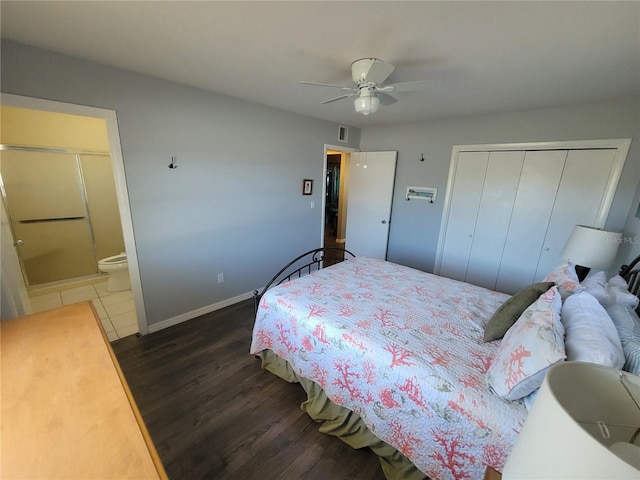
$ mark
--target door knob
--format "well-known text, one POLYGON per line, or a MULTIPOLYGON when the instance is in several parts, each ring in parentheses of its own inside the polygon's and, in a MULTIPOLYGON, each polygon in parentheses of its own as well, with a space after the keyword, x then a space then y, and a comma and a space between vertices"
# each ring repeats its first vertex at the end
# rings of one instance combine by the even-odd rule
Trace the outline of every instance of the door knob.
POLYGON ((381 222, 382 224, 386 224, 388 222, 386 220, 382 220, 381 222))
POLYGON ((14 246, 19 246, 23 245, 23 241, 20 239, 19 239, 14 242, 14 246))

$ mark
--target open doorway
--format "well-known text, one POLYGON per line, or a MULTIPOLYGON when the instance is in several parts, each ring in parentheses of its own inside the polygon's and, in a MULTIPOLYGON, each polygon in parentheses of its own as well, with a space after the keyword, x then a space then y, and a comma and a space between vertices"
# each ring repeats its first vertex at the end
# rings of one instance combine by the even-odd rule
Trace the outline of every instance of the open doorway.
MULTIPOLYGON (((2 94, 2 106, 15 107, 37 111, 53 112, 102 119, 106 124, 109 150, 111 157, 111 166, 113 173, 119 212, 131 283, 131 293, 136 320, 135 330, 143 334, 148 333, 136 249, 124 169, 124 165, 116 115, 115 111, 97 108, 8 94, 2 94)), ((16 284, 22 283, 22 278, 7 278, 3 277, 3 294, 5 289, 13 291, 13 288, 7 288, 6 281, 16 284)), ((15 251, 15 246, 2 244, 3 251, 15 251)))
MULTIPOLYGON (((356 149, 325 145, 325 160, 323 194, 323 204, 322 245, 326 248, 335 248, 344 249, 346 241, 346 230, 348 195, 349 163, 349 156, 356 149)), ((343 260, 343 255, 338 252, 330 252, 325 255, 325 267, 343 260)))
POLYGON ((335 244, 340 243, 344 243, 344 234, 339 231, 339 217, 341 217, 339 208, 340 204, 341 192, 344 188, 341 184, 343 167, 342 164, 342 153, 337 153, 329 152, 327 155, 327 169, 325 179, 326 184, 325 201, 325 247, 328 241, 335 244))

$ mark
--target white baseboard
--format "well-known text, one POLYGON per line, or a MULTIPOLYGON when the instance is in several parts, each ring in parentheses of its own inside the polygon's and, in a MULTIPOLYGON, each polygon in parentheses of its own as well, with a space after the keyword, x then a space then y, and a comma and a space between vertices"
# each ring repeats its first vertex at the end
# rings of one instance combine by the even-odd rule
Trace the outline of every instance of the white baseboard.
POLYGON ((337 243, 343 244, 346 243, 346 238, 337 238, 336 240, 336 244, 337 243))
POLYGON ((152 324, 148 325, 148 332, 151 333, 156 332, 192 319, 200 316, 249 299, 254 296, 253 291, 251 291, 222 301, 180 315, 152 324))

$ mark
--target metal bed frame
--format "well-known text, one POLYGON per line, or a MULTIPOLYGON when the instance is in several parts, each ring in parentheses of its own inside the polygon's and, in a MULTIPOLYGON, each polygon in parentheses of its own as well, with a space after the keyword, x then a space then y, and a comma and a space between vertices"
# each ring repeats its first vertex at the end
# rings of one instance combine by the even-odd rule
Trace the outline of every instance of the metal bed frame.
POLYGON ((270 287, 279 285, 294 278, 299 278, 314 271, 322 269, 326 252, 342 253, 343 259, 347 260, 347 255, 351 258, 355 258, 354 254, 348 250, 334 247, 328 247, 326 248, 317 248, 304 253, 295 258, 282 268, 266 285, 261 291, 254 289, 254 314, 257 313, 259 303, 263 295, 270 287), (291 267, 295 268, 289 272, 288 271, 291 267))
MULTIPOLYGON (((624 278, 627 283, 629 292, 636 296, 636 297, 640 297, 640 266, 636 267, 640 261, 640 256, 638 256, 628 265, 623 265, 619 271, 619 275, 624 278)), ((640 304, 636 309, 636 313, 640 314, 640 304)))

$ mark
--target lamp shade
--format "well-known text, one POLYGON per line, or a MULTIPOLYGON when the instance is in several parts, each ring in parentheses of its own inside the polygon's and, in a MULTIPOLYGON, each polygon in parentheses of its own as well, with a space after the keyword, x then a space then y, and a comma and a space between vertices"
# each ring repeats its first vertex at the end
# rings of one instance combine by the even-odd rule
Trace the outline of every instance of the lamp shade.
POLYGON ((581 225, 576 225, 573 230, 561 253, 561 258, 577 265, 590 268, 604 270, 609 269, 615 259, 622 236, 622 233, 603 230, 598 228, 581 225))
POLYGON ((380 101, 377 96, 369 95, 362 95, 354 100, 355 111, 364 115, 368 115, 377 111, 379 107, 380 101))
POLYGON ((611 480, 640 479, 640 442, 636 433, 640 427, 640 410, 637 404, 640 399, 640 377, 608 367, 582 362, 565 362, 552 366, 546 376, 504 467, 502 474, 504 480, 544 479, 581 480, 594 479, 611 480))

